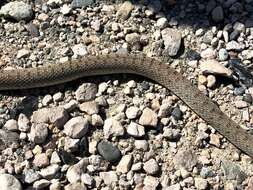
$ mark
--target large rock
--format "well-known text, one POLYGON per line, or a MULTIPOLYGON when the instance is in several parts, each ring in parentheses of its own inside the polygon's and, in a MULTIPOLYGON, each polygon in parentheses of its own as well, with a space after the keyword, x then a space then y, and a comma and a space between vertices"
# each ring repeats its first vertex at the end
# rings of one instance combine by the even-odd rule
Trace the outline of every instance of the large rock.
POLYGON ((0 174, 1 187, 0 188, 2 190, 22 190, 22 187, 20 182, 13 176, 9 174, 0 174))

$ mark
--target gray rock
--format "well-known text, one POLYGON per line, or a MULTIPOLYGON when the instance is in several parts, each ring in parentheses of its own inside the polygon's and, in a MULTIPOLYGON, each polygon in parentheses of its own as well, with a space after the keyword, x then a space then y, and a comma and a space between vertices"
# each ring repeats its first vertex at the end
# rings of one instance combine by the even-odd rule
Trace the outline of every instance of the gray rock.
POLYGON ((121 153, 119 149, 111 143, 106 141, 102 141, 100 142, 99 142, 97 146, 98 152, 104 159, 110 162, 115 162, 119 161, 121 157, 121 153))
POLYGON ((130 14, 134 7, 132 3, 129 1, 125 1, 119 8, 116 14, 117 18, 120 19, 125 20, 129 18, 130 14))
POLYGON ((36 124, 32 125, 30 133, 29 139, 36 144, 40 144, 44 143, 48 135, 48 125, 43 123, 38 123, 40 124, 36 124))
POLYGON ((1 190, 22 190, 22 188, 21 184, 13 175, 7 174, 0 174, 1 188, 1 190))
POLYGON ((89 128, 89 124, 87 119, 82 117, 83 116, 79 116, 71 119, 64 125, 64 133, 70 137, 73 138, 81 138, 87 133, 89 128))
POLYGON ((207 167, 202 167, 200 172, 200 176, 203 178, 212 177, 214 174, 212 170, 207 167))
POLYGON ((33 112, 32 118, 32 122, 37 123, 50 123, 60 128, 66 123, 69 117, 69 116, 66 110, 62 107, 56 107, 52 108, 44 108, 37 111, 33 112))
POLYGON ((81 111, 85 112, 90 115, 97 114, 99 113, 99 106, 97 102, 93 101, 87 101, 89 102, 85 102, 80 105, 79 108, 81 111))
POLYGON ((246 178, 247 177, 245 173, 241 170, 240 166, 237 165, 229 161, 223 160, 222 159, 221 166, 222 168, 226 179, 229 180, 236 180, 239 182, 237 183, 242 183, 246 178))
POLYGON ((135 119, 139 114, 140 113, 140 109, 138 107, 132 106, 128 108, 127 108, 125 113, 126 113, 127 118, 130 119, 135 119))
POLYGON ((71 4, 71 5, 73 8, 77 8, 86 7, 93 4, 95 1, 93 0, 73 0, 71 4))
POLYGON ((155 127, 157 125, 158 121, 158 117, 156 113, 152 110, 149 108, 145 108, 143 111, 142 115, 141 115, 139 120, 139 124, 145 126, 151 126, 155 127))
POLYGON ((224 15, 223 8, 220 6, 216 6, 218 7, 214 8, 211 14, 212 18, 213 21, 217 23, 222 22, 224 19, 224 15))
POLYGON ((187 171, 191 171, 193 168, 197 163, 197 158, 196 154, 191 150, 189 149, 187 150, 182 150, 178 151, 178 152, 175 156, 173 160, 173 161, 176 166, 177 167, 181 168, 182 167, 186 169, 187 171))
POLYGON ((180 48, 182 39, 181 33, 178 30, 170 28, 165 28, 167 29, 162 30, 162 37, 164 41, 166 55, 167 53, 170 56, 176 56, 180 48))
POLYGON ((219 60, 222 61, 226 61, 227 60, 229 55, 226 49, 222 48, 221 48, 218 53, 219 60))
POLYGON ((19 137, 18 133, 5 130, 1 129, 0 130, 0 150, 4 149, 8 146, 9 146, 14 143, 14 144, 18 142, 19 138, 19 137))
POLYGON ((92 83, 85 83, 80 86, 79 87, 76 91, 75 93, 76 97, 77 100, 80 101, 87 101, 95 99, 97 91, 98 91, 97 86, 96 84, 92 83))
POLYGON ((33 169, 27 169, 29 170, 25 170, 24 173, 24 181, 29 184, 31 184, 36 181, 40 179, 41 177, 38 172, 33 169))
POLYGON ((21 1, 12 1, 14 2, 10 2, 5 5, 1 7, 0 12, 0 16, 3 15, 3 16, 9 18, 7 17, 12 18, 18 21, 23 20, 27 20, 27 21, 32 19, 33 15, 33 11, 31 5, 28 4, 21 1))

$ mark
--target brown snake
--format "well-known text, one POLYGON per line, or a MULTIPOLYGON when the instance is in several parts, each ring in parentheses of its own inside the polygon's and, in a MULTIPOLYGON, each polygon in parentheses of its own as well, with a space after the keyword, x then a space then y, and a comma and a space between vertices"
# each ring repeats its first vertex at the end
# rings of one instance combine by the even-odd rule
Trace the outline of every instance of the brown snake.
POLYGON ((143 76, 153 80, 165 87, 171 91, 184 102, 198 115, 225 137, 233 144, 251 157, 253 157, 253 136, 243 129, 219 109, 217 105, 199 91, 197 87, 193 86, 191 83, 175 70, 155 59, 136 55, 102 55, 100 56, 89 56, 81 59, 60 64, 56 64, 35 68, 2 71, 0 74, 0 90, 26 89, 40 87, 50 86, 88 76, 111 74, 118 73, 129 73, 143 76))

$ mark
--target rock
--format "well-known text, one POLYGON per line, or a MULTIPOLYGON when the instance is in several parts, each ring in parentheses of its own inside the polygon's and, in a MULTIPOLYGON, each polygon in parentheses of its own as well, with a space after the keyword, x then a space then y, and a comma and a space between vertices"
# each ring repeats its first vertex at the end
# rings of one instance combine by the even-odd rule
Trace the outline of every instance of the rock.
POLYGON ((75 152, 79 150, 79 147, 80 139, 74 139, 69 137, 65 137, 64 140, 64 150, 66 150, 68 152, 75 152))
POLYGON ((138 107, 132 106, 126 109, 126 115, 128 119, 134 119, 139 115, 140 111, 140 109, 138 107))
POLYGON ((198 190, 204 190, 208 188, 208 181, 205 179, 199 178, 195 177, 197 178, 194 178, 195 186, 198 190))
POLYGON ((131 34, 126 34, 125 38, 126 42, 128 42, 130 44, 138 44, 140 41, 140 35, 137 33, 129 33, 131 34))
POLYGON ((176 56, 180 48, 181 44, 182 37, 180 32, 178 30, 170 28, 165 28, 167 29, 162 30, 162 37, 164 41, 165 49, 165 53, 169 55, 170 56, 176 56))
POLYGON ((112 136, 123 136, 125 131, 124 128, 121 123, 113 118, 109 118, 104 121, 104 125, 103 130, 105 138, 108 138, 112 136))
POLYGON ((200 176, 203 178, 212 177, 214 174, 212 170, 207 167, 202 167, 200 172, 200 176))
POLYGON ((214 134, 210 134, 210 139, 209 143, 219 148, 220 146, 220 139, 219 135, 214 134))
POLYGON ((229 180, 237 180, 238 183, 240 183, 246 179, 246 174, 241 170, 240 166, 237 165, 229 161, 223 160, 222 159, 221 166, 222 168, 226 179, 229 180))
POLYGON ((97 18, 95 21, 94 19, 91 23, 91 28, 93 29, 97 32, 99 32, 101 29, 101 24, 99 20, 97 18))
POLYGON ((89 174, 85 173, 81 175, 81 180, 85 185, 92 186, 94 182, 93 176, 92 178, 89 174))
POLYGON ((57 93, 56 92, 53 96, 53 100, 56 102, 59 102, 63 100, 64 96, 64 94, 60 92, 57 93))
POLYGON ((81 102, 85 101, 89 101, 95 99, 97 91, 98 91, 97 89, 97 85, 93 83, 85 83, 83 84, 76 90, 75 95, 77 100, 81 102))
POLYGON ((133 4, 129 1, 125 1, 119 8, 116 14, 116 17, 119 19, 125 20, 129 18, 131 12, 134 8, 133 4))
POLYGON ((82 117, 83 116, 79 116, 71 119, 64 125, 64 133, 69 136, 69 137, 79 139, 77 138, 82 138, 87 133, 89 128, 89 124, 87 119, 82 117))
POLYGON ((207 78, 207 85, 205 85, 209 88, 212 88, 216 83, 216 77, 213 75, 208 75, 207 78))
POLYGON ((94 0, 73 0, 71 4, 71 5, 73 8, 77 8, 86 7, 93 4, 94 2, 94 0))
POLYGON ((181 190, 181 187, 179 183, 176 183, 176 184, 169 186, 163 189, 166 190, 181 190))
POLYGON ((13 176, 9 174, 0 174, 1 188, 1 190, 22 190, 22 187, 20 182, 13 176))
POLYGON ((129 171, 132 165, 133 159, 132 155, 124 155, 121 159, 118 165, 117 166, 116 170, 117 172, 126 173, 129 171))
POLYGON ((203 42, 207 44, 211 44, 212 40, 213 40, 214 36, 213 32, 210 30, 209 30, 204 34, 203 38, 203 42))
POLYGON ((28 132, 30 129, 30 122, 28 118, 27 119, 26 115, 21 113, 18 118, 18 124, 17 122, 18 126, 18 129, 23 132, 28 132))
POLYGON ((162 29, 166 27, 168 25, 168 21, 167 18, 163 17, 162 17, 158 19, 156 24, 158 28, 162 29))
POLYGON ((12 1, 14 2, 10 2, 1 7, 0 12, 0 16, 3 15, 5 17, 14 19, 18 21, 22 20, 26 20, 27 21, 32 19, 33 15, 33 11, 31 5, 28 4, 21 1, 12 1))
POLYGON ((102 141, 100 142, 99 142, 97 146, 98 152, 104 159, 110 162, 115 162, 119 161, 121 157, 121 153, 119 149, 111 143, 106 141, 102 141))
POLYGON ((200 64, 200 70, 205 74, 209 74, 220 75, 224 76, 231 77, 233 72, 229 69, 220 64, 218 61, 211 59, 209 60, 201 61, 200 64))
POLYGON ((253 58, 253 50, 243 50, 241 54, 243 58, 244 59, 245 59, 249 60, 253 58))
POLYGON ((169 140, 172 141, 178 140, 180 136, 180 130, 178 129, 174 129, 167 127, 164 128, 163 136, 169 140))
POLYGON ((205 50, 200 53, 202 54, 200 54, 202 58, 207 59, 214 59, 216 56, 216 51, 211 48, 209 48, 205 49, 205 50))
POLYGON ((148 150, 149 146, 148 142, 145 140, 135 140, 135 144, 134 142, 135 147, 137 150, 146 151, 148 150))
POLYGON ((219 23, 223 21, 224 19, 224 15, 223 8, 221 6, 217 6, 217 7, 213 9, 211 14, 212 18, 213 21, 217 23, 219 23))
POLYGON ((43 189, 49 186, 51 182, 50 181, 45 179, 40 179, 42 180, 39 180, 35 182, 34 181, 33 188, 35 188, 36 190, 39 189, 43 189))
POLYGON ((237 23, 234 23, 233 29, 241 33, 244 33, 246 29, 245 25, 244 24, 240 22, 235 22, 237 23))
POLYGON ((65 110, 69 111, 68 112, 73 110, 78 107, 78 102, 75 100, 70 100, 68 103, 63 106, 65 110))
POLYGON ((46 108, 40 109, 34 112, 33 113, 32 118, 32 122, 37 123, 51 123, 57 127, 61 128, 67 121, 69 117, 69 116, 65 109, 61 107, 56 107, 52 108, 46 108))
POLYGON ((74 182, 76 183, 72 183, 65 186, 64 190, 87 190, 86 186, 81 182, 74 182))
POLYGON ((61 160, 59 154, 58 155, 57 151, 54 151, 51 156, 50 161, 51 164, 60 164, 61 162, 61 160))
POLYGON ((85 112, 90 115, 94 114, 98 114, 99 112, 99 105, 94 101, 87 101, 89 102, 85 102, 80 105, 79 108, 81 111, 85 112))
POLYGON ((229 55, 226 49, 223 48, 219 50, 218 56, 220 61, 226 61, 227 60, 229 55))
POLYGON ((176 167, 180 168, 181 167, 185 168, 187 171, 191 171, 193 167, 197 164, 197 158, 196 154, 191 150, 189 149, 187 150, 179 150, 173 159, 173 161, 176 167))
POLYGON ((45 154, 47 153, 41 153, 43 154, 39 154, 35 155, 35 157, 33 161, 33 162, 36 167, 40 167, 41 168, 45 167, 49 165, 49 159, 47 155, 45 154))
POLYGON ((202 36, 202 34, 203 36, 205 31, 201 28, 197 30, 196 29, 195 35, 198 37, 202 36))
POLYGON ((100 172, 99 175, 102 180, 103 178, 104 183, 107 185, 112 185, 114 183, 118 182, 118 177, 115 171, 111 171, 107 172, 100 172))
POLYGON ((40 170, 39 174, 43 177, 47 179, 51 179, 55 177, 57 173, 60 169, 59 165, 57 164, 52 164, 47 167, 40 170))
POLYGON ((237 39, 240 35, 240 32, 236 30, 234 30, 229 36, 230 41, 237 40, 237 39))
POLYGON ((151 159, 146 162, 144 164, 143 168, 147 174, 154 175, 158 173, 160 169, 156 160, 155 159, 151 159))
POLYGON ((238 51, 242 51, 245 47, 245 45, 241 43, 239 43, 235 41, 231 41, 226 44, 226 48, 228 51, 233 50, 238 51))
POLYGON ((84 159, 81 160, 76 164, 72 166, 71 165, 67 171, 66 176, 66 177, 70 183, 75 183, 81 180, 81 176, 85 171, 88 164, 88 160, 84 158, 84 159))
POLYGON ((155 127, 157 125, 158 121, 158 117, 156 113, 152 110, 149 108, 145 108, 143 111, 142 115, 141 115, 139 120, 139 124, 145 126, 150 126, 155 127))
POLYGON ((147 175, 144 179, 144 180, 143 184, 145 185, 143 189, 148 189, 153 190, 157 189, 157 188, 159 184, 159 179, 156 177, 151 176, 147 175))
POLYGON ((48 125, 43 123, 39 123, 41 124, 36 124, 32 125, 30 133, 29 139, 36 144, 40 144, 44 143, 48 135, 48 125))
POLYGON ((127 132, 128 134, 133 136, 136 137, 141 137, 145 135, 145 130, 143 126, 138 124, 134 122, 131 122, 127 128, 127 132))
POLYGON ((26 183, 31 184, 36 181, 40 179, 41 177, 37 171, 33 169, 27 169, 29 170, 25 170, 24 173, 24 179, 26 183))
POLYGON ((60 12, 64 15, 68 15, 71 11, 72 10, 70 6, 66 4, 64 4, 61 9, 60 12))
POLYGON ((4 128, 8 130, 9 131, 14 131, 12 132, 18 131, 18 124, 16 120, 12 119, 9 120, 5 123, 4 128))
POLYGON ((73 46, 72 49, 73 53, 74 53, 73 57, 77 58, 77 57, 81 56, 80 57, 84 56, 88 54, 86 46, 83 44, 77 44, 73 46))
POLYGON ((28 56, 30 54, 30 50, 26 49, 23 49, 19 50, 16 57, 17 57, 17 59, 23 58, 28 56))
POLYGON ((177 106, 172 110, 171 115, 177 120, 183 119, 182 118, 182 114, 183 116, 182 112, 178 106, 177 106))
POLYGON ((42 100, 42 104, 45 106, 48 105, 53 101, 53 97, 52 96, 48 94, 47 96, 46 94, 42 100))
POLYGON ((17 143, 19 139, 19 137, 18 133, 9 131, 2 129, 0 129, 0 150, 2 150, 14 143, 17 143))

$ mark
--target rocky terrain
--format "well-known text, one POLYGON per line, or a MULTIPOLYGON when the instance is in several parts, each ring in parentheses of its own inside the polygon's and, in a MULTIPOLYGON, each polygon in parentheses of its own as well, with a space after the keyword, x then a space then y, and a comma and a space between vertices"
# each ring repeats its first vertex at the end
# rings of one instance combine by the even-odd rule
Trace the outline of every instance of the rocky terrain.
MULTIPOLYGON (((120 74, 107 76, 91 77, 47 88, 18 91, 0 92, 0 190, 31 190, 36 189, 63 190, 84 190, 88 189, 115 190, 127 189, 142 190, 188 190, 223 189, 228 190, 253 189, 253 170, 252 159, 236 148, 195 114, 181 101, 167 89, 147 79, 131 75, 120 74)), ((216 102, 225 113, 247 130, 252 130, 253 122, 253 78, 251 74, 253 53, 253 0, 247 0, 153 0, 131 1, 59 0, 31 0, 11 1, 0 1, 0 69, 15 69, 35 67, 51 64, 58 64, 89 55, 116 53, 144 54, 161 60, 183 74, 206 95, 216 102)))

